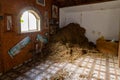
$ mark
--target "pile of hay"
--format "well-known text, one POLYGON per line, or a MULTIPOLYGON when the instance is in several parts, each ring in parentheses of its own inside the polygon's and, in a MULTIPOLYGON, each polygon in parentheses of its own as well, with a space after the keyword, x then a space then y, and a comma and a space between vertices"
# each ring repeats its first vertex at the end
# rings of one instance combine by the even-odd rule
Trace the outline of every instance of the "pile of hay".
POLYGON ((107 55, 113 55, 117 56, 118 54, 118 43, 114 42, 110 42, 109 40, 109 42, 104 39, 104 37, 100 37, 102 38, 99 38, 96 42, 97 49, 101 52, 106 54, 107 55))
POLYGON ((59 42, 59 41, 63 43, 69 43, 78 44, 82 46, 80 47, 88 47, 89 45, 89 44, 88 40, 85 35, 85 29, 83 28, 78 24, 74 23, 72 23, 68 24, 67 26, 65 26, 57 31, 57 33, 53 35, 50 39, 51 42, 59 42))
POLYGON ((94 49, 93 46, 89 46, 91 45, 91 41, 89 44, 88 40, 85 35, 85 29, 81 27, 80 26, 79 24, 71 23, 66 26, 60 29, 59 30, 58 32, 51 37, 50 36, 50 41, 48 45, 47 45, 45 50, 44 48, 44 52, 49 55, 48 59, 58 62, 64 61, 68 61, 71 62, 75 60, 80 57, 82 56, 80 55, 86 54, 89 50, 90 49, 94 49))

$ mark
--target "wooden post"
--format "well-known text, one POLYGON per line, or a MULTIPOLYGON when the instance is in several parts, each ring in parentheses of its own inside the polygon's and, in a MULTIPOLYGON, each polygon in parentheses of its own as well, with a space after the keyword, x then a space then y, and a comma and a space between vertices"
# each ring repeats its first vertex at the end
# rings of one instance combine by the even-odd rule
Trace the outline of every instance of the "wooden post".
POLYGON ((119 37, 118 35, 119 40, 119 44, 118 55, 119 67, 120 69, 120 16, 119 19, 119 37))
POLYGON ((120 15, 119 17, 119 37, 118 35, 119 41, 119 46, 118 51, 118 55, 119 67, 120 69, 120 15))

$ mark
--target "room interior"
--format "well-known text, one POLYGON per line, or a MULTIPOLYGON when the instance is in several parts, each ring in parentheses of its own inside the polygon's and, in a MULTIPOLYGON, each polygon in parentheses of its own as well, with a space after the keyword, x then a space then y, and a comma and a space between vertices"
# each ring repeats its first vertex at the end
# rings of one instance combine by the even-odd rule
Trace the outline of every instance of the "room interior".
POLYGON ((120 80, 120 0, 5 0, 0 2, 0 80, 120 80))

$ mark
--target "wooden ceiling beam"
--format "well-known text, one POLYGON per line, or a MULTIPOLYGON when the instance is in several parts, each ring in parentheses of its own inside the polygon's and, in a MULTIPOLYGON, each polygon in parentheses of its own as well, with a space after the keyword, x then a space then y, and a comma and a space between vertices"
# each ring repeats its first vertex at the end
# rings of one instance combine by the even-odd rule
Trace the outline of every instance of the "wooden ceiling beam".
POLYGON ((54 0, 54 3, 52 4, 55 4, 59 6, 60 7, 65 7, 72 6, 81 5, 88 4, 97 3, 109 1, 115 1, 113 0, 54 0))

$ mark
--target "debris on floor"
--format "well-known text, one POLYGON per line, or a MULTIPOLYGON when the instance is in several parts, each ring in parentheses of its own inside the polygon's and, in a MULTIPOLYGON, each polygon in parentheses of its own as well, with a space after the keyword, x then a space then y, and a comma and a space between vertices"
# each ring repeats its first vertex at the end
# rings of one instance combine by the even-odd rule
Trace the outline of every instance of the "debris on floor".
POLYGON ((65 61, 66 60, 71 61, 77 58, 78 56, 79 58, 82 54, 82 49, 78 47, 70 47, 67 45, 61 44, 63 43, 57 42, 59 43, 53 43, 51 47, 50 48, 51 52, 49 56, 49 59, 57 62, 58 61, 65 61))
POLYGON ((107 41, 103 38, 105 37, 100 37, 96 42, 97 49, 101 52, 106 54, 107 55, 112 55, 117 56, 118 52, 118 43, 115 42, 107 41))
POLYGON ((63 70, 59 70, 54 76, 52 76, 50 80, 64 80, 69 76, 69 72, 66 71, 62 69, 63 70))

